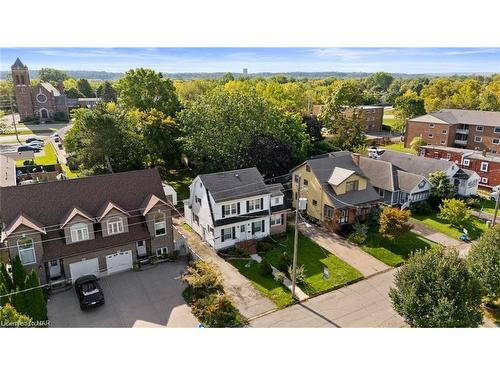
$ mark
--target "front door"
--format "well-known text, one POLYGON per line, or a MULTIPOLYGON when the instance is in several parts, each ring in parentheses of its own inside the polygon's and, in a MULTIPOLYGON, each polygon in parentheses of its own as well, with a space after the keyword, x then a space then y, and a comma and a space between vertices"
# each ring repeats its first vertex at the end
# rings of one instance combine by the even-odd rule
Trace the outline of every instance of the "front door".
POLYGON ((59 260, 53 260, 48 262, 49 267, 49 271, 50 279, 55 279, 61 276, 61 265, 59 260))
POLYGON ((139 257, 145 256, 147 255, 145 242, 144 240, 140 240, 136 242, 137 253, 139 257))
POLYGON ((48 117, 48 113, 47 109, 42 109, 40 110, 41 118, 43 119, 47 119, 48 117))

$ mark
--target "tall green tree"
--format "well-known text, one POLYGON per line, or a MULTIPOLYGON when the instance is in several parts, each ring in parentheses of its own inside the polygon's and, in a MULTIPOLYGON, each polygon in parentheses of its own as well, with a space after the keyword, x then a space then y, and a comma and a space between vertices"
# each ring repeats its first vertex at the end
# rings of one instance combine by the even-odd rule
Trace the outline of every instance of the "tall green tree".
POLYGON ((18 255, 13 259, 12 264, 12 289, 15 290, 16 288, 23 289, 24 289, 26 276, 26 272, 23 265, 22 264, 20 259, 18 255))
POLYGON ((42 82, 56 82, 60 80, 63 81, 70 78, 68 74, 64 71, 51 68, 41 68, 38 72, 38 79, 42 82))
POLYGON ((453 196, 453 186, 450 181, 448 177, 444 171, 437 171, 429 175, 429 181, 432 186, 430 196, 430 202, 432 207, 438 207, 442 200, 453 196))
POLYGON ((83 172, 87 174, 97 174, 109 172, 110 167, 115 172, 139 169, 143 168, 146 158, 146 152, 141 135, 141 130, 136 117, 131 115, 128 111, 118 107, 111 102, 106 105, 101 105, 93 110, 81 109, 74 112, 74 123, 65 140, 66 149, 73 157, 83 172))
POLYGON ((6 266, 4 263, 0 263, 0 285, 4 286, 6 291, 9 292, 14 288, 13 282, 11 276, 7 270, 6 266))
POLYGON ((480 309, 481 299, 481 287, 477 279, 469 272, 465 260, 459 257, 458 252, 447 249, 436 249, 438 250, 420 251, 416 252, 396 274, 393 288, 389 292, 394 308, 411 327, 430 328, 455 328, 478 327, 482 322, 482 317, 480 309))
POLYGON ((101 99, 104 103, 115 102, 117 101, 117 91, 109 81, 105 81, 101 89, 99 94, 101 99))
POLYGON ((116 87, 120 104, 129 109, 137 109, 141 111, 147 111, 154 108, 168 116, 174 117, 180 108, 180 105, 175 88, 171 80, 150 69, 139 68, 130 70, 121 78, 116 83, 116 87))
POLYGON ((67 98, 72 98, 74 99, 79 98, 83 98, 84 96, 78 89, 74 87, 69 87, 71 88, 65 89, 65 94, 67 98))
POLYGON ((328 130, 332 138, 331 142, 334 146, 344 150, 353 151, 365 145, 364 129, 364 113, 356 108, 363 102, 363 94, 359 84, 352 80, 348 80, 343 82, 337 87, 321 112, 320 119, 328 130))
POLYGON ((264 177, 268 178, 285 174, 289 172, 293 166, 293 157, 291 152, 291 148, 289 144, 271 136, 262 136, 260 137, 254 137, 247 148, 244 152, 245 165, 241 165, 241 167, 251 167, 255 166, 264 177))
POLYGON ((168 166, 176 166, 180 158, 180 145, 179 138, 181 134, 180 126, 170 117, 155 109, 152 109, 146 112, 137 112, 139 127, 145 147, 150 157, 150 162, 154 165, 159 162, 168 166))
POLYGON ((366 78, 366 84, 369 89, 374 91, 383 92, 387 91, 394 79, 394 77, 388 73, 384 72, 377 72, 370 75, 366 78))
POLYGON ((91 98, 95 97, 95 92, 93 91, 91 86, 88 80, 82 78, 77 81, 77 89, 87 98, 91 98))
POLYGON ((398 121, 398 129, 402 130, 406 124, 406 120, 425 114, 424 100, 417 95, 415 91, 407 90, 403 95, 399 96, 395 99, 394 110, 395 116, 398 121))
POLYGON ((467 257, 467 261, 470 271, 479 281, 482 287, 483 293, 491 304, 500 298, 500 225, 496 225, 486 231, 472 247, 467 257))
POLYGON ((440 211, 438 217, 448 222, 453 226, 460 229, 466 227, 470 223, 471 215, 471 211, 463 200, 453 198, 451 199, 443 199, 442 203, 439 207, 440 211))
POLYGON ((300 115, 281 112, 251 89, 238 89, 229 91, 219 87, 189 103, 185 109, 180 112, 179 117, 183 132, 182 143, 185 150, 189 156, 203 163, 204 171, 212 171, 234 169, 246 164, 245 153, 253 138, 263 136, 271 136, 288 144, 294 157, 298 159, 305 157, 310 143, 300 115))
POLYGON ((32 270, 28 275, 25 282, 25 288, 24 297, 27 302, 27 315, 35 321, 43 321, 47 320, 47 305, 43 290, 40 287, 39 278, 35 271, 32 270))

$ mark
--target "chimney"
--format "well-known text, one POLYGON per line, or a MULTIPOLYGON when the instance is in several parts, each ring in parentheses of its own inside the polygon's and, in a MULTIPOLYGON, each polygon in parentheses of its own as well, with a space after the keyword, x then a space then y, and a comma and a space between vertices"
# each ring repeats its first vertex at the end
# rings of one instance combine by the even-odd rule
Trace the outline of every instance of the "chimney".
POLYGON ((353 163, 357 166, 359 166, 360 154, 358 153, 352 153, 351 156, 353 163))

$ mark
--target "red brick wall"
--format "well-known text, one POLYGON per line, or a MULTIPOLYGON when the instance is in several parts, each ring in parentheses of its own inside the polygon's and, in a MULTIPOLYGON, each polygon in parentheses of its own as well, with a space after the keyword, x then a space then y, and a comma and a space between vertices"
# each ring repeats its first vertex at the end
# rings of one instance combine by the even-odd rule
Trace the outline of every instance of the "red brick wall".
POLYGON ((421 136, 429 145, 454 146, 454 141, 456 129, 456 125, 440 124, 434 124, 433 128, 429 127, 429 123, 423 122, 408 121, 405 140, 405 147, 409 148, 412 141, 415 137, 421 136), (442 134, 443 130, 446 130, 446 134, 442 134), (440 142, 444 140, 444 144, 440 142), (432 138, 429 136, 432 135, 432 138))

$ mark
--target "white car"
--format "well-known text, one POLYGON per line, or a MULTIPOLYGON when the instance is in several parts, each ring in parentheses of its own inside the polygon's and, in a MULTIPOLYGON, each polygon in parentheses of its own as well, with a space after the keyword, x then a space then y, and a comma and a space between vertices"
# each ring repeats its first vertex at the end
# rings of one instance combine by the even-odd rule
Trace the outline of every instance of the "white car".
POLYGON ((44 144, 43 142, 33 141, 34 142, 26 143, 26 146, 34 147, 39 148, 43 148, 44 144))
POLYGON ((490 200, 496 201, 498 199, 500 191, 499 193, 498 189, 497 191, 494 191, 490 193, 490 200))

